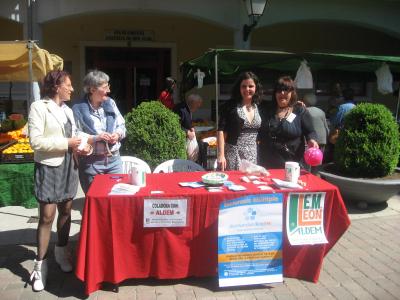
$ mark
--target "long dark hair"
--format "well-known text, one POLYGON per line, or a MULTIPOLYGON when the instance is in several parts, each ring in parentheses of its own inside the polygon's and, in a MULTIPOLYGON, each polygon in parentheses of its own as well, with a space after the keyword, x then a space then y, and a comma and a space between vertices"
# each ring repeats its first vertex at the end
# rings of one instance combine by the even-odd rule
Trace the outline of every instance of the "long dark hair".
POLYGON ((176 83, 176 80, 175 79, 171 77, 167 77, 165 80, 165 90, 171 94, 173 93, 173 87, 176 83))
POLYGON ((64 82, 67 77, 71 78, 70 74, 68 72, 60 70, 53 70, 46 74, 44 78, 41 83, 41 95, 44 99, 45 97, 52 98, 57 94, 57 86, 64 82))
POLYGON ((255 94, 253 95, 252 100, 252 104, 259 104, 261 101, 261 97, 263 92, 262 89, 262 85, 259 80, 258 77, 252 72, 249 71, 241 73, 235 82, 231 93, 231 100, 236 102, 237 103, 241 103, 242 99, 240 88, 242 81, 246 80, 251 79, 254 81, 256 88, 255 94))
POLYGON ((277 106, 276 93, 280 92, 285 91, 291 92, 291 97, 289 101, 289 105, 290 107, 295 106, 298 100, 298 97, 296 89, 295 83, 291 77, 286 75, 282 76, 276 81, 273 94, 272 96, 272 100, 274 106, 277 106))

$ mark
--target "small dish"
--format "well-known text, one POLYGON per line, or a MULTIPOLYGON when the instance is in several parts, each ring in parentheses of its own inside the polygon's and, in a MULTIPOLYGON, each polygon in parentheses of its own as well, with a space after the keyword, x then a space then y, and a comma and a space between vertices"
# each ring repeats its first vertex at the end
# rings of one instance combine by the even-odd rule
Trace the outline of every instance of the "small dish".
POLYGON ((224 173, 220 172, 211 172, 202 176, 202 182, 208 185, 211 185, 216 186, 221 185, 228 179, 228 175, 224 173))

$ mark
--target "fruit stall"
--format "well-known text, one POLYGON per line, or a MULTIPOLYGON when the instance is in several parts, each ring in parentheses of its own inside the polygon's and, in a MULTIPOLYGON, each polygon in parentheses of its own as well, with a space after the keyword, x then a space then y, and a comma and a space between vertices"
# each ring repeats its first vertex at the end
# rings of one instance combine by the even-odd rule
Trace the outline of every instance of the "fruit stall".
POLYGON ((26 135, 26 120, 22 115, 16 114, 12 114, 0 123, 0 207, 4 206, 19 205, 29 208, 38 206, 33 193, 34 183, 33 172, 34 174, 33 151, 30 146, 28 137, 26 135))
MULTIPOLYGON (((0 114, 0 206, 21 205, 28 208, 36 207, 37 203, 34 196, 34 174, 33 151, 31 148, 27 137, 26 120, 23 115, 11 113, 13 105, 8 105, 8 109, 3 109, 0 114)), ((50 71, 56 69, 63 70, 63 62, 62 58, 45 50, 38 47, 34 41, 0 41, 0 82, 25 82, 30 83, 29 96, 28 94, 26 100, 27 108, 28 113, 30 104, 33 100, 33 83, 39 81, 50 71)), ((12 104, 11 89, 8 101, 12 104)))
POLYGON ((199 147, 199 157, 197 162, 201 165, 207 170, 211 170, 214 169, 214 164, 217 157, 217 144, 216 131, 215 124, 209 121, 199 120, 195 120, 192 124, 195 129, 199 147))

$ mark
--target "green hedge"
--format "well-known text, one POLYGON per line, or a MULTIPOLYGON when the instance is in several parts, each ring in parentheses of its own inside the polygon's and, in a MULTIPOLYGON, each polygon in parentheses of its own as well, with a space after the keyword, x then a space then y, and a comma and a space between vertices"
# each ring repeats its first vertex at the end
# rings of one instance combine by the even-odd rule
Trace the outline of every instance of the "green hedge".
POLYGON ((398 163, 400 151, 399 135, 398 126, 391 113, 383 104, 362 103, 353 108, 346 116, 344 122, 344 127, 341 131, 337 142, 335 146, 334 159, 338 169, 342 174, 353 177, 360 177, 369 178, 382 177, 393 173, 398 163))
POLYGON ((179 117, 174 113, 163 105, 160 101, 141 102, 142 103, 125 116, 127 135, 124 144, 124 154, 134 156, 140 158, 148 163, 152 169, 162 162, 171 159, 186 159, 186 152, 185 143, 186 139, 184 131, 181 129, 179 117))

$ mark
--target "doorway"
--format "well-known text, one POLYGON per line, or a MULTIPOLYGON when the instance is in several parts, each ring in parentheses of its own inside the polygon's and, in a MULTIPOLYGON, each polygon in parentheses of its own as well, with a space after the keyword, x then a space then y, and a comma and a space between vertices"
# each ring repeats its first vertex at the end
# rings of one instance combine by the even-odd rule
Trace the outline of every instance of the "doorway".
POLYGON ((143 48, 97 47, 85 47, 86 65, 86 70, 97 69, 103 71, 109 75, 111 88, 110 97, 114 99, 122 114, 125 114, 144 101, 157 99, 164 86, 164 79, 171 74, 171 48, 143 48))

